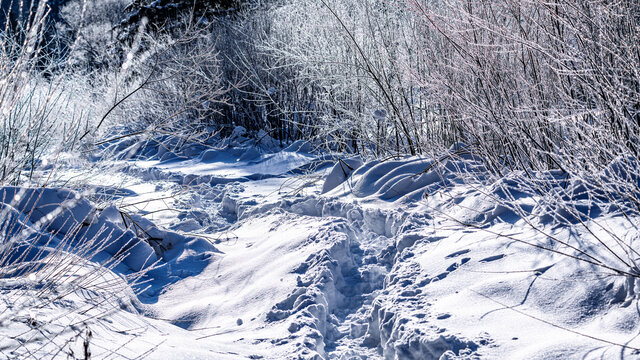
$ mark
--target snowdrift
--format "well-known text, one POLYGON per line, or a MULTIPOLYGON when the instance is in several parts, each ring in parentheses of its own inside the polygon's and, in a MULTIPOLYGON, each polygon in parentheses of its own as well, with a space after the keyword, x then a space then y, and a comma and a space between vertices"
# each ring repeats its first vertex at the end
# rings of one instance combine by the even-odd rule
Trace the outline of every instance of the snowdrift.
MULTIPOLYGON (((163 329, 168 343, 147 354, 151 358, 357 359, 602 358, 637 356, 640 346, 636 336, 640 319, 636 307, 639 296, 637 239, 635 235, 640 217, 634 207, 636 189, 632 159, 617 159, 608 167, 580 176, 554 171, 492 175, 479 159, 466 155, 460 145, 436 159, 409 157, 380 162, 349 156, 338 159, 314 152, 309 143, 297 142, 276 151, 256 144, 239 129, 231 142, 217 149, 194 144, 175 151, 157 144, 135 149, 142 159, 124 161, 123 174, 134 185, 117 193, 121 203, 144 203, 145 192, 156 193, 171 211, 159 217, 171 231, 160 229, 149 219, 160 208, 151 206, 126 214, 114 207, 96 209, 82 196, 67 190, 6 188, 3 204, 8 219, 41 235, 30 237, 12 229, 18 256, 11 259, 13 280, 29 273, 26 266, 45 262, 47 248, 58 241, 68 253, 84 254, 82 243, 100 244, 90 258, 94 264, 106 264, 113 259, 112 274, 127 277, 138 273, 131 296, 118 300, 128 310, 121 314, 129 320, 163 329)), ((110 188, 101 182, 93 188, 110 188)), ((133 353, 142 347, 125 347, 133 353)))
POLYGON ((24 337, 21 345, 15 347, 4 342, 2 346, 10 348, 14 357, 38 354, 44 358, 62 349, 67 340, 63 335, 70 332, 80 337, 83 330, 72 325, 80 321, 87 325, 109 321, 110 314, 123 308, 129 315, 123 315, 135 320, 144 309, 139 300, 152 301, 155 289, 164 287, 174 281, 177 273, 184 277, 187 268, 193 273, 204 266, 182 260, 184 252, 192 252, 211 257, 217 250, 207 241, 159 229, 140 216, 126 214, 113 207, 98 210, 80 193, 64 189, 4 187, 0 189, 0 232, 2 236, 2 246, 0 254, 0 283, 4 298, 0 303, 1 320, 6 324, 2 332, 6 337, 5 341, 14 342, 16 333, 24 337), (51 340, 45 343, 31 332, 50 332, 51 340))
POLYGON ((7 187, 0 189, 3 212, 2 230, 5 241, 2 254, 12 254, 3 258, 11 265, 41 261, 54 251, 61 251, 73 253, 79 248, 85 252, 80 255, 88 255, 98 262, 118 257, 118 267, 124 273, 141 271, 151 267, 159 261, 167 261, 176 257, 187 247, 194 247, 198 250, 214 250, 206 241, 187 238, 176 233, 161 230, 142 217, 123 213, 116 208, 96 209, 79 193, 64 189, 38 188, 38 189, 7 187))

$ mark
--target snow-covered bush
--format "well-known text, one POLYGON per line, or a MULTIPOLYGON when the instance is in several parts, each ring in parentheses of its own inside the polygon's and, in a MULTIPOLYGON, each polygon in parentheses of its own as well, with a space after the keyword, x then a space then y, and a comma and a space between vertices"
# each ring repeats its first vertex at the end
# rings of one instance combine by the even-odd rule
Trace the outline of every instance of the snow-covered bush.
POLYGON ((531 3, 509 0, 488 3, 483 1, 427 1, 417 0, 392 2, 373 0, 355 2, 338 0, 315 2, 287 0, 247 13, 245 20, 236 22, 233 37, 240 46, 228 46, 234 64, 247 81, 244 95, 255 104, 248 116, 260 116, 263 123, 273 128, 274 136, 290 127, 329 142, 333 147, 381 155, 395 153, 436 153, 462 141, 488 160, 493 170, 568 168, 586 163, 575 155, 590 156, 602 168, 621 152, 637 153, 638 128, 637 43, 636 34, 638 5, 626 0, 619 6, 602 1, 576 6, 574 2, 531 3))
POLYGON ((493 2, 452 0, 437 2, 413 0, 408 3, 419 18, 420 47, 427 71, 414 73, 421 87, 430 89, 431 102, 438 104, 441 111, 435 114, 438 120, 454 122, 460 130, 461 140, 471 145, 495 167, 505 167, 509 169, 539 169, 558 168, 570 172, 575 168, 594 166, 601 168, 623 153, 637 154, 639 99, 637 71, 639 64, 635 54, 639 47, 636 36, 638 5, 629 0, 614 5, 604 1, 577 4, 572 1, 556 1, 551 4, 508 0, 493 2))
POLYGON ((46 3, 40 3, 28 19, 0 32, 0 184, 17 183, 31 179, 34 170, 40 163, 42 155, 51 151, 72 148, 77 145, 74 140, 84 125, 85 118, 76 106, 84 100, 83 96, 75 97, 80 93, 82 81, 78 82, 76 78, 67 72, 67 63, 50 50, 47 16, 48 12, 46 3))
POLYGON ((254 104, 253 117, 257 112, 277 137, 294 138, 298 136, 315 138, 326 143, 328 148, 360 152, 376 156, 404 153, 415 154, 440 152, 457 141, 458 133, 455 123, 437 118, 438 104, 434 100, 429 88, 423 87, 416 75, 431 71, 421 50, 420 18, 403 3, 372 0, 355 2, 334 0, 312 3, 296 0, 290 0, 271 4, 248 13, 243 21, 236 22, 235 34, 246 34, 235 48, 233 62, 248 81, 244 94, 254 104))
POLYGON ((100 81, 104 90, 106 101, 102 101, 102 115, 95 119, 96 127, 90 132, 94 144, 102 144, 127 138, 144 140, 153 137, 170 135, 182 143, 203 141, 216 134, 218 128, 217 123, 221 107, 227 103, 226 94, 229 85, 224 83, 221 72, 219 54, 216 48, 216 38, 212 36, 209 26, 195 23, 186 17, 178 35, 149 33, 141 26, 135 41, 127 50, 123 63, 104 73, 100 81))
POLYGON ((60 11, 60 21, 56 22, 56 28, 61 42, 67 47, 72 47, 75 51, 65 54, 71 59, 67 59, 74 72, 86 74, 98 73, 107 69, 120 61, 120 48, 112 30, 114 26, 120 22, 127 0, 108 0, 104 1, 92 0, 73 0, 66 2, 60 11))

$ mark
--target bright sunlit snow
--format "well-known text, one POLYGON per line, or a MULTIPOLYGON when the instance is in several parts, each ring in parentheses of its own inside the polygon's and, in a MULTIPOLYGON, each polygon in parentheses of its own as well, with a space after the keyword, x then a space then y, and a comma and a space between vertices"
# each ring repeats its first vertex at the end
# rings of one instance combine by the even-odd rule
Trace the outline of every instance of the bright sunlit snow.
POLYGON ((640 2, 636 0, 401 0, 0 0, 0 359, 132 360, 199 359, 329 360, 640 359, 640 2))
MULTIPOLYGON (((20 273, 19 260, 39 263, 55 242, 67 241, 69 253, 77 253, 89 236, 100 249, 91 261, 67 263, 64 276, 51 277, 56 268, 38 268, 26 278, 4 275, 4 349, 18 345, 9 354, 47 354, 57 348, 83 348, 70 328, 91 332, 91 352, 97 358, 145 354, 145 358, 259 359, 304 358, 374 359, 535 358, 545 359, 571 357, 608 358, 631 353, 630 348, 640 346, 637 336, 636 280, 562 254, 579 255, 571 246, 588 249, 590 256, 616 263, 604 246, 619 247, 612 235, 625 233, 628 225, 620 216, 603 212, 594 219, 568 227, 555 227, 551 221, 531 224, 516 209, 537 206, 537 196, 520 189, 511 210, 497 203, 506 187, 519 187, 517 178, 489 186, 457 182, 455 174, 481 168, 472 158, 434 162, 427 158, 414 157, 383 163, 346 160, 331 165, 318 154, 281 151, 241 159, 250 149, 205 150, 203 154, 186 159, 130 161, 113 179, 127 184, 118 188, 118 208, 133 210, 129 216, 114 207, 96 208, 80 192, 3 188, 4 213, 15 218, 3 231, 19 231, 15 270, 7 263, 3 269, 20 273), (118 255, 123 261, 95 275, 104 281, 90 282, 65 294, 65 289, 78 273, 92 272, 98 263, 107 263, 118 255), (36 296, 42 287, 54 287, 57 297, 43 299, 36 296), (134 276, 146 268, 130 289, 119 276, 134 276), (321 169, 298 176, 295 169, 312 166, 321 169), (58 205, 52 223, 38 225, 58 205), (20 282, 30 283, 28 291, 17 291, 20 282), (45 325, 35 333, 28 330, 40 322, 45 325)), ((104 179, 89 187, 112 188, 104 179)), ((530 210, 544 220, 544 208, 530 210)))

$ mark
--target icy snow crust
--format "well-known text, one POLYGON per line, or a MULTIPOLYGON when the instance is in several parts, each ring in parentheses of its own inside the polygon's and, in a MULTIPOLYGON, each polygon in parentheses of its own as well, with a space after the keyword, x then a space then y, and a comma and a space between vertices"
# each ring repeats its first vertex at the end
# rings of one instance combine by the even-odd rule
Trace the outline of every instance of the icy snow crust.
MULTIPOLYGON (((276 145, 242 144, 243 131, 237 131, 234 146, 209 149, 194 144, 181 152, 119 144, 121 151, 140 154, 116 176, 119 189, 116 206, 96 207, 98 197, 62 189, 2 189, 3 214, 43 237, 19 236, 11 269, 1 280, 3 299, 10 299, 22 287, 21 299, 36 299, 41 280, 20 273, 20 262, 41 262, 52 243, 42 239, 72 237, 66 250, 73 255, 76 242, 98 237, 104 246, 80 270, 90 272, 93 265, 120 256, 123 262, 101 275, 126 286, 123 276, 147 271, 134 287, 121 286, 114 297, 112 288, 87 284, 55 302, 27 302, 18 309, 10 300, 1 300, 4 315, 0 351, 8 357, 64 357, 77 343, 78 333, 91 328, 93 358, 106 358, 283 359, 548 359, 635 358, 639 355, 637 285, 629 269, 604 248, 620 246, 617 237, 633 246, 636 219, 624 219, 604 198, 585 196, 585 183, 552 173, 539 174, 539 180, 561 189, 571 207, 559 209, 539 197, 521 173, 493 182, 463 182, 461 174, 483 173, 482 165, 472 158, 446 155, 436 160, 415 157, 383 162, 366 162, 353 156, 338 160, 314 153, 310 144, 298 141, 283 151, 269 152, 276 145), (581 260, 576 248, 628 273, 620 274, 581 260), (24 337, 35 326, 29 319, 34 310, 41 324, 36 336, 24 337), (101 300, 108 295, 118 306, 108 308, 101 300), (93 304, 89 312, 74 311, 93 304), (40 223, 53 210, 51 221, 40 223)), ((95 174, 95 189, 110 189, 107 178, 95 174)))

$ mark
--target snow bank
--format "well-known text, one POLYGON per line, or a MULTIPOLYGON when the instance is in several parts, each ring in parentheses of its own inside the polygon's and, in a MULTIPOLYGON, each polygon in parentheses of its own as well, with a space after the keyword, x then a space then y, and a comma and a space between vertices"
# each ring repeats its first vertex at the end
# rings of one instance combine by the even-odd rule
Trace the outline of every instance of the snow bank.
MULTIPOLYGON (((480 160, 464 154, 464 146, 456 146, 438 159, 410 157, 381 162, 349 158, 338 161, 312 152, 309 143, 297 142, 282 151, 268 152, 237 129, 228 142, 234 146, 215 148, 192 147, 189 157, 162 161, 168 152, 152 154, 153 160, 132 162, 128 174, 151 188, 169 188, 182 193, 171 206, 181 211, 165 218, 174 217, 171 228, 201 233, 214 243, 160 229, 140 214, 123 217, 115 206, 97 210, 81 201, 67 205, 70 214, 55 227, 73 233, 67 225, 88 212, 86 229, 98 224, 114 232, 131 232, 157 261, 142 280, 148 287, 138 298, 146 315, 174 325, 164 338, 179 339, 161 350, 180 351, 203 358, 224 358, 218 353, 201 355, 216 344, 223 344, 230 358, 371 359, 576 358, 611 358, 637 355, 638 295, 636 230, 640 219, 631 209, 633 192, 615 194, 612 189, 631 191, 636 180, 630 161, 620 159, 611 166, 586 176, 569 176, 560 171, 529 173, 511 172, 500 177, 487 171, 480 160), (295 191, 284 190, 300 174, 311 174, 291 187, 295 191), (609 188, 598 185, 605 182, 618 184, 609 188), (312 181, 325 176, 324 183, 312 181)), ((34 226, 46 211, 30 214, 6 202, 7 217, 34 226)), ((50 203, 65 203, 61 198, 77 196, 60 192, 50 203)), ((141 256, 136 256, 131 268, 146 268, 141 256)), ((121 242, 109 250, 118 254, 128 247, 121 242)))
POLYGON ((205 240, 186 237, 173 232, 161 230, 149 221, 138 215, 129 215, 112 206, 104 209, 96 209, 79 193, 64 189, 4 187, 0 189, 0 197, 3 207, 2 231, 6 239, 2 254, 12 253, 12 257, 24 262, 34 261, 33 257, 20 251, 27 248, 29 253, 43 253, 55 251, 74 253, 81 251, 80 256, 89 256, 99 262, 103 262, 108 258, 117 258, 120 265, 115 268, 124 274, 147 269, 154 265, 171 261, 177 258, 186 250, 198 252, 212 252, 216 249, 205 240))
MULTIPOLYGON (((133 271, 139 271, 153 264, 157 259, 155 252, 146 242, 138 238, 134 232, 124 229, 100 214, 89 202, 78 193, 62 189, 37 189, 7 187, 0 189, 2 203, 13 208, 24 216, 25 223, 19 225, 4 221, 3 226, 9 241, 17 245, 27 246, 31 249, 38 249, 38 245, 45 246, 48 250, 59 249, 73 253, 76 247, 84 249, 88 246, 97 250, 86 255, 101 258, 104 252, 112 257, 117 256, 123 256, 122 263, 133 271), (34 240, 37 244, 30 244, 34 240)), ((24 261, 34 260, 27 256, 23 256, 24 261)), ((12 251, 19 250, 13 247, 12 251)))

